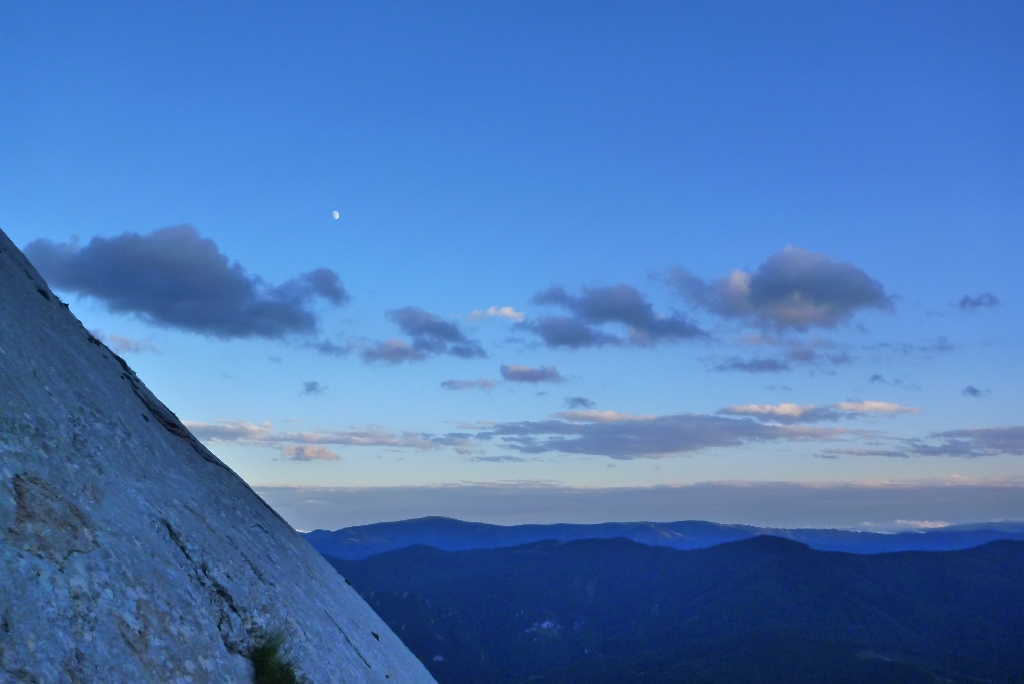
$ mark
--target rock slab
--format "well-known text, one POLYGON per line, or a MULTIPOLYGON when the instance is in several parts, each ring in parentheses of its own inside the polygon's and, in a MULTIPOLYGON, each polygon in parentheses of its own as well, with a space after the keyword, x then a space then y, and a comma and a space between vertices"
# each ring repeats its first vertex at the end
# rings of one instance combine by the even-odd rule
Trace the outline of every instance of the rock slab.
POLYGON ((273 632, 284 634, 283 655, 293 664, 300 680, 309 683, 432 683, 428 671, 343 579, 230 469, 202 445, 116 355, 91 335, 51 290, 16 246, 0 231, 0 683, 200 683, 253 682, 253 666, 247 655, 273 632))

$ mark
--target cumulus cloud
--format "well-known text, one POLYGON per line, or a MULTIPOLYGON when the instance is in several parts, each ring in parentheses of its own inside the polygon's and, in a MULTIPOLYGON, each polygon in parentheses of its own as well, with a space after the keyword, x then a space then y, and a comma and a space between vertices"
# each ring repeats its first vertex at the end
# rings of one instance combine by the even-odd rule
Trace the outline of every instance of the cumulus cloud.
POLYGON ((280 448, 282 457, 287 460, 302 461, 324 460, 329 461, 335 461, 341 458, 328 448, 315 445, 285 445, 280 448))
POLYGON ((320 394, 326 391, 327 387, 316 381, 309 381, 307 382, 303 382, 303 394, 308 395, 313 395, 320 394))
POLYGON ((740 319, 759 326, 803 331, 813 327, 830 328, 848 320, 860 309, 891 309, 893 300, 880 283, 852 264, 835 261, 824 255, 790 246, 770 257, 752 273, 736 270, 727 276, 709 283, 681 269, 674 270, 669 277, 679 295, 692 304, 724 317, 740 319))
POLYGON ((533 383, 535 384, 543 382, 558 383, 564 382, 565 378, 558 372, 557 368, 553 366, 547 367, 543 366, 539 367, 534 367, 523 365, 502 365, 500 368, 501 375, 508 382, 533 383))
POLYGON ((194 227, 185 225, 159 229, 149 234, 127 233, 111 238, 94 237, 84 248, 76 241, 61 244, 43 238, 29 243, 23 251, 54 288, 97 299, 113 312, 134 314, 151 324, 224 339, 259 337, 271 339, 313 334, 319 325, 313 307, 319 300, 338 307, 350 299, 336 274, 327 268, 312 270, 274 287, 246 270, 237 262, 230 262, 211 239, 201 238, 194 227))
POLYGON ((386 312, 387 317, 397 324, 401 331, 412 339, 411 343, 398 339, 385 340, 363 350, 362 357, 367 362, 379 361, 394 364, 410 361, 419 361, 433 355, 447 354, 463 358, 486 357, 486 353, 478 341, 466 338, 458 326, 418 307, 408 306, 386 312))
POLYGON ((502 307, 492 306, 485 310, 477 310, 470 313, 468 317, 472 321, 480 320, 487 317, 498 317, 505 318, 514 322, 522 322, 525 318, 525 314, 515 310, 513 307, 507 306, 502 307))
POLYGON ((575 411, 562 414, 566 419, 496 423, 488 426, 476 436, 480 439, 500 441, 504 447, 530 454, 553 452, 568 454, 605 456, 615 459, 660 458, 695 452, 714 447, 739 446, 750 442, 825 440, 836 438, 845 433, 843 429, 770 424, 751 419, 699 414, 674 414, 658 416, 635 416, 610 412, 575 411))
POLYGON ((575 396, 573 397, 566 397, 565 402, 566 408, 571 409, 592 409, 596 407, 596 403, 582 396, 575 396))
POLYGON ((584 287, 580 296, 571 295, 561 286, 553 286, 536 294, 532 300, 536 304, 554 306, 567 310, 571 316, 547 316, 523 322, 519 327, 538 335, 547 346, 575 348, 627 344, 649 346, 664 342, 673 342, 706 336, 705 332, 677 312, 670 315, 656 313, 647 298, 632 286, 621 284, 607 287, 584 287), (603 331, 598 327, 607 324, 625 325, 627 335, 623 338, 603 331))
POLYGON ((485 379, 478 379, 476 380, 449 380, 439 383, 442 388, 455 391, 459 391, 471 389, 477 389, 487 391, 493 389, 497 383, 491 380, 485 379))
POLYGON ((719 410, 718 414, 741 416, 748 416, 764 421, 783 423, 810 423, 862 417, 866 415, 893 415, 920 412, 917 408, 904 406, 894 403, 875 401, 862 401, 860 402, 840 402, 826 406, 800 405, 793 403, 733 405, 719 410))
POLYGON ((622 344, 622 340, 618 337, 611 335, 583 322, 567 316, 544 316, 521 323, 518 328, 537 334, 548 347, 564 347, 575 349, 586 347, 615 346, 622 344))
POLYGON ((974 311, 980 308, 990 308, 999 305, 1000 301, 996 296, 989 292, 984 292, 974 297, 966 295, 960 299, 957 305, 961 310, 968 311, 974 311))

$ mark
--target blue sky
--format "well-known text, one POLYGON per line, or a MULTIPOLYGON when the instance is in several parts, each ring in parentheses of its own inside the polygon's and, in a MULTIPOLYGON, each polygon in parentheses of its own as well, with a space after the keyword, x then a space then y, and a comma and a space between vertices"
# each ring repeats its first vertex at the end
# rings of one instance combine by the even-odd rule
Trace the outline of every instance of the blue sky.
POLYGON ((695 517, 727 520, 729 506, 699 507, 686 487, 712 482, 726 504, 785 485, 812 487, 818 506, 795 508, 787 494, 733 510, 738 523, 817 524, 1024 517, 1024 506, 991 507, 991 487, 1021 488, 1024 443, 1020 256, 1024 243, 1024 9, 1019 3, 362 3, 278 4, 33 3, 0 8, 0 227, 24 249, 88 328, 95 330, 206 443, 300 527, 326 527, 431 513, 505 522, 695 517), (906 502, 903 508, 861 502, 846 518, 833 516, 836 493, 854 487, 906 502), (605 515, 597 503, 575 517, 569 503, 580 492, 618 497, 605 515), (913 497, 946 486, 948 510, 913 497))

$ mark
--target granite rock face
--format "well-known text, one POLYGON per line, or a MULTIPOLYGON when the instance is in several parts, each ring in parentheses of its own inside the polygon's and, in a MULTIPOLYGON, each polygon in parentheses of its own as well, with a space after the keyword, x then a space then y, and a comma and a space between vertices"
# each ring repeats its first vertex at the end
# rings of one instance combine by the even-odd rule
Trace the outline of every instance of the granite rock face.
POLYGON ((0 683, 198 683, 252 682, 254 669, 247 655, 273 631, 284 633, 284 652, 304 683, 431 683, 431 675, 345 581, 232 471, 200 444, 119 358, 86 331, 8 238, 0 231, 0 683))

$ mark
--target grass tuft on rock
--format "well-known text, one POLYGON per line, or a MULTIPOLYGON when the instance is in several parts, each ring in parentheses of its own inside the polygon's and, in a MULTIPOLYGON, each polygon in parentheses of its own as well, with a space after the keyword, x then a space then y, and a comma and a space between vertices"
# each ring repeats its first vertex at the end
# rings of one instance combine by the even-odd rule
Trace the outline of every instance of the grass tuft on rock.
POLYGON ((254 666, 254 684, 299 684, 293 666, 282 656, 281 651, 284 641, 284 635, 280 632, 273 632, 267 636, 263 642, 251 651, 250 658, 254 666))

